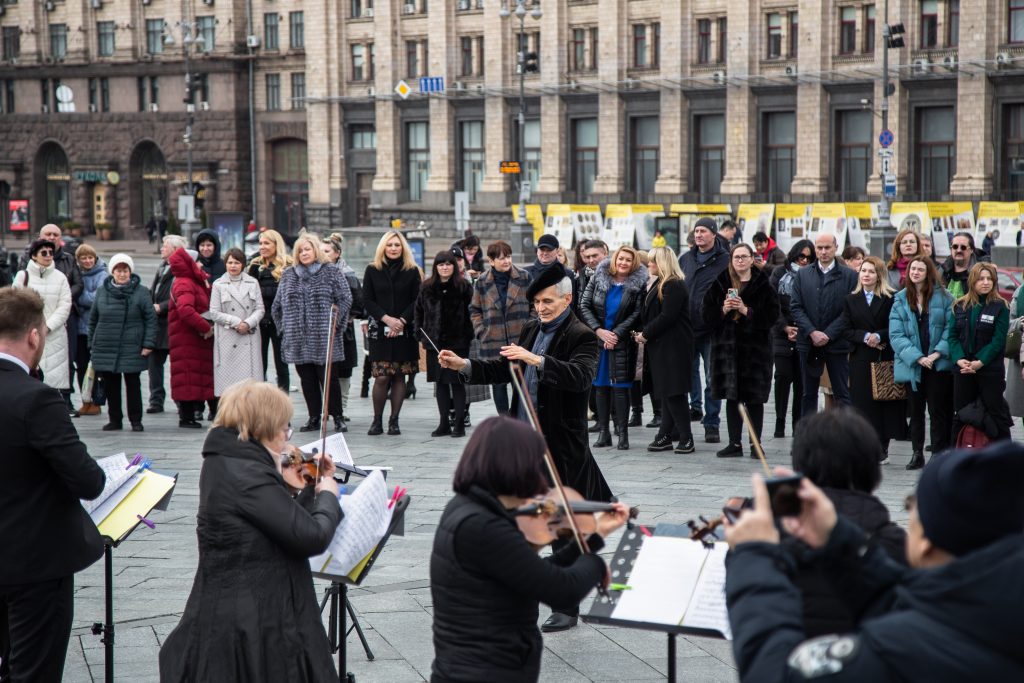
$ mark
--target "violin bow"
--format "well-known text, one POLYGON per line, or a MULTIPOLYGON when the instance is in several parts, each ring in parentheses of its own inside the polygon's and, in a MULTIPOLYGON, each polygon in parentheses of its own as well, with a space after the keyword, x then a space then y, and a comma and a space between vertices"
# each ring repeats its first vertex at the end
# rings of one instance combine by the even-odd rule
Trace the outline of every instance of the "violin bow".
POLYGON ((752 443, 768 478, 772 478, 772 474, 758 436, 754 428, 750 417, 744 402, 738 403, 740 413, 748 431, 752 443))
POLYGON ((525 408, 531 425, 537 433, 541 435, 545 445, 544 460, 566 514, 567 519, 574 538, 581 552, 585 554, 589 552, 588 544, 582 535, 571 512, 572 508, 565 493, 563 484, 539 422, 535 408, 526 386, 525 376, 518 362, 510 361, 512 384, 522 404, 525 408))
POLYGON ((325 371, 322 403, 321 428, 320 432, 321 444, 321 459, 317 461, 316 471, 318 481, 320 465, 326 451, 327 426, 329 417, 328 412, 330 385, 332 372, 333 352, 340 310, 337 304, 332 304, 329 317, 329 329, 325 362, 325 371))

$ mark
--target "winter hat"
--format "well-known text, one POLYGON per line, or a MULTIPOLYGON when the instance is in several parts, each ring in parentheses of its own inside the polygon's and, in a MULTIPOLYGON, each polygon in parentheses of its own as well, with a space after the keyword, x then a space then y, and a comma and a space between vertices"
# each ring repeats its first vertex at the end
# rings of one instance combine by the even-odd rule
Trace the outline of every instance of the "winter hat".
POLYGON ((533 298, 540 292, 547 288, 558 284, 567 277, 564 267, 560 264, 556 262, 543 269, 531 282, 528 287, 526 292, 527 300, 532 302, 533 298))
POLYGON ((694 230, 701 227, 717 234, 718 230, 718 226, 714 219, 707 217, 702 217, 697 220, 693 226, 694 230))
POLYGON ((109 271, 112 273, 119 265, 127 265, 130 271, 134 273, 134 264, 133 260, 129 255, 122 253, 118 253, 113 256, 108 264, 109 271))
POLYGON ((53 254, 56 250, 56 244, 52 241, 40 238, 33 241, 29 248, 29 256, 34 257, 42 248, 49 248, 53 254))
POLYGON ((539 249, 546 249, 555 250, 559 248, 559 242, 556 236, 551 234, 544 234, 538 239, 536 247, 539 249))
POLYGON ((1006 439, 981 449, 957 449, 934 455, 923 470, 917 486, 917 511, 925 536, 938 547, 959 557, 988 545, 1006 536, 1019 535, 1024 531, 1024 497, 1021 483, 1024 479, 1024 446, 1006 439))

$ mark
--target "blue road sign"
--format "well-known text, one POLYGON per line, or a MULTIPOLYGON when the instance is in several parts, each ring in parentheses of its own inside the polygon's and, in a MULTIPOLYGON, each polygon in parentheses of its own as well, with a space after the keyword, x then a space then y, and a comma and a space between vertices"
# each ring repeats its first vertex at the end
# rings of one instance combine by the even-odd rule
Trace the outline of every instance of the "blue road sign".
POLYGON ((894 136, 891 130, 886 129, 881 132, 879 136, 879 142, 882 148, 886 148, 890 147, 894 141, 894 136))
POLYGON ((421 93, 441 93, 445 91, 445 86, 444 77, 421 77, 419 80, 419 88, 421 93))
POLYGON ((895 198, 897 193, 896 190, 896 175, 885 175, 883 178, 883 195, 889 198, 895 198))

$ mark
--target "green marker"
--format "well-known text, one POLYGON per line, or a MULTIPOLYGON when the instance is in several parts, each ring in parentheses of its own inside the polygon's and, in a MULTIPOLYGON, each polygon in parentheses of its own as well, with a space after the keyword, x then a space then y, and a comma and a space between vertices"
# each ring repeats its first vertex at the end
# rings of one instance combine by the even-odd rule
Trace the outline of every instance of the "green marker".
POLYGON ((616 583, 611 583, 608 588, 613 591, 621 591, 630 590, 632 587, 626 584, 616 583))

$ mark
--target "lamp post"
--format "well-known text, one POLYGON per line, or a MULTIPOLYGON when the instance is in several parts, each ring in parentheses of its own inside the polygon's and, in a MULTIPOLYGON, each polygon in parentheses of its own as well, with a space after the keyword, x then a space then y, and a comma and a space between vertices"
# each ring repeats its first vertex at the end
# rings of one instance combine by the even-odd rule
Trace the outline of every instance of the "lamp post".
MULTIPOLYGON (((889 96, 895 92, 895 86, 890 83, 888 50, 905 47, 902 35, 905 31, 902 23, 888 24, 888 0, 885 0, 883 12, 882 36, 883 62, 882 85, 881 126, 883 131, 889 131, 889 96)), ((882 173, 882 193, 879 204, 879 219, 875 226, 878 231, 873 240, 872 253, 885 255, 887 247, 895 236, 895 231, 890 220, 890 200, 885 191, 885 175, 882 173)), ((884 152, 880 149, 880 155, 884 152)))
POLYGON ((525 21, 527 13, 537 21, 543 16, 538 2, 534 0, 532 10, 528 10, 526 0, 514 0, 515 8, 510 11, 508 0, 503 0, 498 15, 505 20, 514 13, 519 22, 517 60, 517 71, 519 78, 519 110, 517 118, 518 128, 519 194, 517 217, 512 229, 513 260, 522 263, 532 261, 531 255, 534 247, 533 230, 526 218, 526 206, 531 190, 529 183, 525 178, 525 128, 526 118, 525 73, 539 71, 538 58, 537 54, 527 52, 525 28, 525 21))
MULTIPOLYGON (((187 177, 186 195, 192 197, 192 211, 186 216, 182 229, 182 235, 191 242, 192 232, 196 228, 195 205, 195 190, 193 170, 193 136, 195 121, 195 82, 191 69, 191 51, 196 50, 202 50, 205 45, 205 40, 199 32, 197 23, 193 21, 180 21, 175 23, 182 35, 182 49, 185 72, 185 95, 183 99, 186 111, 186 123, 183 139, 186 149, 187 177)), ((174 45, 174 36, 169 30, 164 37, 164 43, 169 46, 174 45)))

